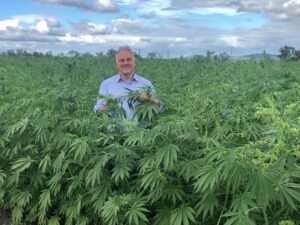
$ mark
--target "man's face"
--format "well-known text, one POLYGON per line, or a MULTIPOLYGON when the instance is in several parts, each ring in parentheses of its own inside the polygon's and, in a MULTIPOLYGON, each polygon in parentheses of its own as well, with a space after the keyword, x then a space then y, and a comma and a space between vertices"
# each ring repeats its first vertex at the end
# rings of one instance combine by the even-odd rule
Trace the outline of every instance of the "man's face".
POLYGON ((116 65, 118 69, 120 74, 126 76, 128 76, 133 75, 135 67, 135 60, 131 52, 127 51, 120 51, 116 58, 116 65))

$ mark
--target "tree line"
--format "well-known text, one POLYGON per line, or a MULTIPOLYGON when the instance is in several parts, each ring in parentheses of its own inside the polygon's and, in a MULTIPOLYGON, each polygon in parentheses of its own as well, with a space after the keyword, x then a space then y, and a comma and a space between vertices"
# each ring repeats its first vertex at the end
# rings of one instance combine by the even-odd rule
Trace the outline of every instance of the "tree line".
MULTIPOLYGON (((74 50, 71 50, 66 53, 61 53, 56 56, 63 57, 115 57, 115 55, 117 51, 114 49, 108 49, 106 53, 105 53, 101 51, 94 54, 87 52, 82 53, 78 51, 74 50)), ((300 49, 297 50, 295 47, 286 45, 279 49, 279 54, 278 56, 280 60, 296 61, 300 59, 300 49)), ((38 51, 30 52, 26 50, 22 49, 10 49, 6 51, 2 51, 0 54, 4 55, 17 56, 22 55, 38 57, 47 56, 45 57, 50 57, 54 55, 51 50, 44 53, 38 51)), ((220 60, 222 61, 227 60, 231 57, 226 53, 224 52, 219 54, 215 54, 215 52, 207 50, 205 57, 209 58, 210 59, 220 60)), ((157 52, 149 52, 146 57, 151 59, 158 58, 162 58, 162 56, 161 55, 156 53, 157 52)), ((139 53, 135 52, 135 57, 138 58, 143 58, 139 53)), ((265 52, 267 51, 262 51, 264 56, 269 55, 265 52)), ((194 57, 201 56, 199 55, 194 55, 194 57)))

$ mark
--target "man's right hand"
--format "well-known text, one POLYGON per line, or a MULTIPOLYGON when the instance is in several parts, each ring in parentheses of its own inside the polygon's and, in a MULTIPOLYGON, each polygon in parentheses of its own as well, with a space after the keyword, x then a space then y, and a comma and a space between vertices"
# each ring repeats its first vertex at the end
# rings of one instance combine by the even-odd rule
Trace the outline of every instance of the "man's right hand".
POLYGON ((151 98, 144 92, 142 92, 139 97, 139 100, 143 102, 148 100, 151 98))

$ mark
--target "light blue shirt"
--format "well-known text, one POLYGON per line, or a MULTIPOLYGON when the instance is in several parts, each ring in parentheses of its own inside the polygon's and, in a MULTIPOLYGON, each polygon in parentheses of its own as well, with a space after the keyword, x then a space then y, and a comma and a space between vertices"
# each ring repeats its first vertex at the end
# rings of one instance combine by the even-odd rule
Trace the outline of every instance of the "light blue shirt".
MULTIPOLYGON (((129 89, 133 91, 142 91, 146 87, 151 87, 153 93, 155 93, 154 87, 150 81, 136 74, 135 73, 132 81, 126 81, 122 80, 119 74, 117 74, 103 81, 100 86, 99 91, 99 95, 102 96, 106 96, 112 98, 117 98, 122 97, 122 99, 119 105, 121 107, 124 109, 126 115, 126 119, 133 120, 134 120, 134 109, 131 109, 128 104, 127 97, 129 90, 127 89, 129 89)), ((106 104, 106 100, 99 98, 101 99, 98 99, 94 107, 94 112, 95 112, 100 108, 104 107, 106 104)))

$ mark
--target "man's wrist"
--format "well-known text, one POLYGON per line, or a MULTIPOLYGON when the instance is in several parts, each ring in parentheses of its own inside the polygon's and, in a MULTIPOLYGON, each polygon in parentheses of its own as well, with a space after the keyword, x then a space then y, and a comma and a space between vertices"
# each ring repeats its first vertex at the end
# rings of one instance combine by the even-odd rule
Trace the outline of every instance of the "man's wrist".
POLYGON ((150 98, 150 102, 156 105, 159 105, 160 103, 160 102, 156 97, 152 96, 150 98))

